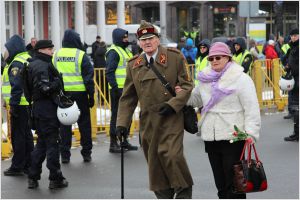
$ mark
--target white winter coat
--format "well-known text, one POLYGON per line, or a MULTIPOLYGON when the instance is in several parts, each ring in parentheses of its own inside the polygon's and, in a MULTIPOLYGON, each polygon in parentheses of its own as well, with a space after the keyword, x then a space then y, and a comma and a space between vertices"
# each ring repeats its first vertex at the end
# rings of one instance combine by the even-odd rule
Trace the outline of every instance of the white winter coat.
MULTIPOLYGON (((199 133, 204 141, 210 141, 229 140, 233 138, 232 134, 234 131, 234 124, 241 130, 245 131, 257 140, 258 140, 261 123, 260 112, 258 101, 254 84, 251 78, 243 72, 243 67, 242 67, 234 62, 225 72, 219 81, 219 88, 233 89, 237 91, 225 97, 202 116, 198 124, 199 133)), ((193 89, 192 94, 187 104, 196 107, 201 107, 207 104, 211 96, 211 84, 202 82, 193 89)), ((210 65, 203 70, 204 73, 208 73, 211 69, 210 65)))

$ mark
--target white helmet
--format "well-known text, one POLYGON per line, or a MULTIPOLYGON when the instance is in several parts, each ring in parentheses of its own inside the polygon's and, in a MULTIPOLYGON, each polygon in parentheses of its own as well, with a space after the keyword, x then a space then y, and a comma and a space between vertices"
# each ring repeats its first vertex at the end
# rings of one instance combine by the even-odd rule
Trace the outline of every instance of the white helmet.
POLYGON ((279 85, 281 90, 286 91, 291 91, 293 88, 295 84, 295 82, 292 76, 282 76, 279 81, 279 85))
POLYGON ((65 108, 60 107, 58 106, 57 112, 57 116, 62 125, 71 125, 75 123, 76 123, 79 118, 80 114, 80 111, 78 107, 76 102, 74 101, 73 105, 69 107, 65 108))

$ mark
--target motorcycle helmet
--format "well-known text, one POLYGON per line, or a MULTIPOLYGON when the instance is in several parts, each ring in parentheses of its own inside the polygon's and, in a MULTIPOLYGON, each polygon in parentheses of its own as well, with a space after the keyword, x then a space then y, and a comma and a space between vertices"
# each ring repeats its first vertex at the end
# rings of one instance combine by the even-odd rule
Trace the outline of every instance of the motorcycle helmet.
POLYGON ((79 118, 80 114, 80 111, 75 100, 74 102, 66 96, 64 95, 60 95, 59 100, 59 104, 57 110, 57 116, 61 124, 66 125, 71 125, 75 123, 76 123, 79 118))
POLYGON ((294 78, 288 73, 286 75, 281 77, 279 81, 279 85, 281 90, 286 91, 291 91, 293 88, 295 84, 294 78))

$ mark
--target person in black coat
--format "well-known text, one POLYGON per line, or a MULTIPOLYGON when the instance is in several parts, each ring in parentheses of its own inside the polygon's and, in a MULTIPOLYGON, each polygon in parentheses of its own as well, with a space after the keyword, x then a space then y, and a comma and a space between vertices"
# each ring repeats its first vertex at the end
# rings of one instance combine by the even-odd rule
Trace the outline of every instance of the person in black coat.
POLYGON ((287 72, 291 73, 295 81, 295 84, 289 95, 291 95, 291 106, 292 114, 294 117, 294 129, 293 134, 289 136, 284 138, 285 141, 299 141, 299 30, 297 29, 293 29, 290 33, 291 39, 290 44, 289 42, 290 48, 287 53, 288 55, 287 72))
POLYGON ((62 174, 59 161, 59 128, 60 124, 56 113, 58 105, 57 96, 63 88, 62 80, 58 72, 52 64, 53 47, 54 47, 51 40, 39 40, 34 48, 35 52, 35 55, 28 66, 28 71, 22 73, 27 73, 27 77, 26 80, 28 84, 26 87, 28 92, 29 90, 32 95, 32 97, 26 94, 26 97, 33 100, 33 113, 36 130, 38 137, 37 142, 31 156, 31 164, 28 175, 28 188, 33 189, 38 187, 38 181, 41 177, 42 168, 42 164, 47 157, 47 167, 49 170, 49 189, 68 187, 68 183, 62 174))

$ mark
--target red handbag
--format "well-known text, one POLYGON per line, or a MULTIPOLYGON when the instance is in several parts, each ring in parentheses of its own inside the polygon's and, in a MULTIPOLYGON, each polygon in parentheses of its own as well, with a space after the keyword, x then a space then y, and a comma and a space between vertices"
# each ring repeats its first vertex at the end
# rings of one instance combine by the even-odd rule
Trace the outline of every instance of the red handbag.
POLYGON ((233 169, 234 173, 233 184, 233 192, 236 193, 243 193, 258 192, 266 190, 268 186, 267 181, 267 180, 262 162, 259 160, 254 144, 248 144, 246 141, 240 158, 240 161, 236 164, 234 164, 233 169), (255 156, 255 160, 251 158, 251 150, 253 149, 255 156), (248 157, 244 159, 244 157, 246 149, 248 149, 248 157))

